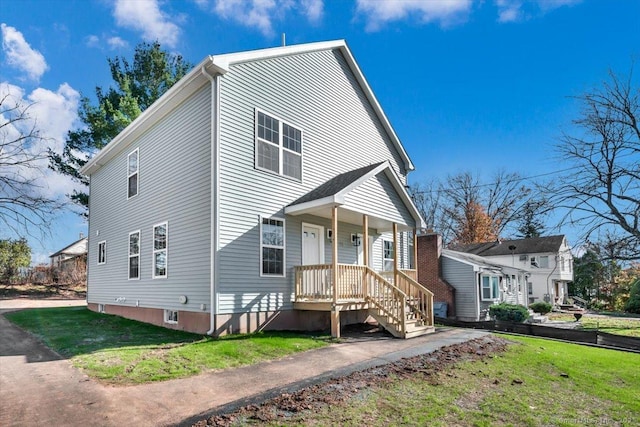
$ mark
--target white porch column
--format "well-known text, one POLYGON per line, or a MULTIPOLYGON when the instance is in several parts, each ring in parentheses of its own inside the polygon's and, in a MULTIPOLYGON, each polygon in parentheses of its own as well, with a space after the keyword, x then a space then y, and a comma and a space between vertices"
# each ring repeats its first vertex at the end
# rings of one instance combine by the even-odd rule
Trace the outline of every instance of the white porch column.
POLYGON ((331 329, 332 337, 336 338, 340 338, 340 312, 337 306, 338 294, 338 218, 338 207, 334 206, 332 209, 332 230, 333 235, 332 248, 332 271, 333 293, 333 304, 331 314, 331 329))

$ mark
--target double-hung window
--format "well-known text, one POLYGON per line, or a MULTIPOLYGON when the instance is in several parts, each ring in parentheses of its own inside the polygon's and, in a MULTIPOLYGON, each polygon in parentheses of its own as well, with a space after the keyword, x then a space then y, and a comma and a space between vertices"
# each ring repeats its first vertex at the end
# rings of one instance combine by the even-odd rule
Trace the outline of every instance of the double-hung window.
POLYGON ((128 271, 128 275, 129 279, 140 279, 140 231, 130 232, 129 235, 128 256, 129 264, 128 271))
POLYGON ((102 241, 98 243, 98 250, 97 263, 98 265, 105 264, 106 264, 106 241, 102 241))
POLYGON ((274 117, 260 111, 256 111, 256 132, 255 164, 256 168, 269 171, 277 174, 293 178, 298 180, 302 180, 302 131, 295 127, 274 117))
POLYGON ((481 275, 482 291, 482 300, 484 301, 495 300, 499 299, 500 294, 499 283, 499 276, 487 275, 481 275))
POLYGON ((393 241, 389 240, 383 240, 383 271, 390 271, 394 270, 394 250, 393 241))
POLYGON ((167 269, 168 231, 168 225, 166 222, 153 226, 153 278, 167 278, 167 269))
POLYGON ((283 219, 273 218, 261 218, 261 225, 260 229, 261 237, 260 253, 261 259, 261 275, 266 276, 285 276, 285 223, 283 219))
POLYGON ((138 193, 138 183, 139 161, 139 150, 137 149, 128 154, 128 198, 135 197, 138 193))

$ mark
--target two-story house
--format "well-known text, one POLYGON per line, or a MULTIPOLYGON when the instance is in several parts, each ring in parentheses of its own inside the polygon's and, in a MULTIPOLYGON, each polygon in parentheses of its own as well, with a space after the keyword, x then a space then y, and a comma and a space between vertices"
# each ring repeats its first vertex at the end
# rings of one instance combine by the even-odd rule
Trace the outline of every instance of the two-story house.
POLYGON ((525 270, 529 273, 527 288, 529 303, 544 301, 554 304, 563 304, 568 296, 567 283, 573 280, 573 257, 564 235, 550 236, 501 241, 468 245, 454 248, 457 250, 477 255, 489 260, 502 264, 525 270))
POLYGON ((322 329, 330 326, 334 336, 339 336, 341 324, 360 321, 371 315, 396 336, 404 337, 433 331, 432 294, 416 282, 414 232, 424 223, 406 191, 407 174, 415 168, 344 41, 331 41, 212 56, 205 58, 86 164, 81 172, 90 176, 88 290, 89 308, 174 328, 216 335, 268 329, 322 329))

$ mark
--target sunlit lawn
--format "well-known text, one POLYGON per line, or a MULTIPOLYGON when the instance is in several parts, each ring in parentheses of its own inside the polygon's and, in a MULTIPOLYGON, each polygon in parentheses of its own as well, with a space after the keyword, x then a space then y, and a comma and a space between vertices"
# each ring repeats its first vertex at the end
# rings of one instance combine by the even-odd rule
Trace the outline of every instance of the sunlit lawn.
POLYGON ((69 358, 75 366, 81 368, 90 376, 108 383, 127 384, 165 380, 193 375, 207 371, 253 364, 282 357, 294 353, 325 346, 328 342, 328 336, 317 337, 310 335, 282 332, 266 332, 253 334, 229 336, 220 339, 168 329, 115 316, 93 312, 84 307, 33 309, 5 314, 9 320, 38 337, 47 345, 63 356, 69 358))
MULTIPOLYGON (((582 328, 586 330, 598 330, 614 334, 636 337, 640 337, 640 319, 617 317, 598 317, 584 316, 578 321, 582 324, 582 328)), ((547 315, 551 321, 552 320, 570 321, 575 322, 575 318, 572 314, 558 313, 550 313, 547 315)))

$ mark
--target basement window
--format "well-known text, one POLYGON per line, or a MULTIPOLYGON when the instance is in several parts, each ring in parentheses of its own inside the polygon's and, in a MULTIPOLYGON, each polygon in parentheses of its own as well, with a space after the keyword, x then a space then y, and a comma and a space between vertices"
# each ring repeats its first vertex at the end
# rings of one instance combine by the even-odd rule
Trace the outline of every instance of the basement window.
POLYGON ((164 311, 164 322, 166 323, 173 324, 177 324, 178 322, 178 311, 174 310, 166 309, 164 311))

